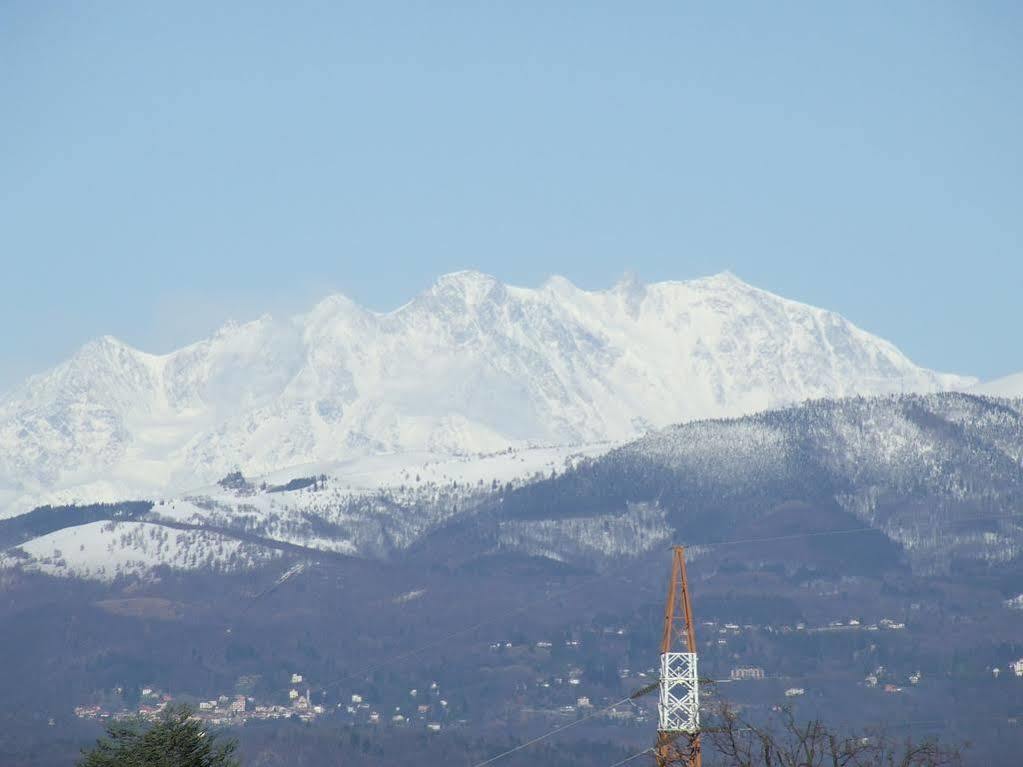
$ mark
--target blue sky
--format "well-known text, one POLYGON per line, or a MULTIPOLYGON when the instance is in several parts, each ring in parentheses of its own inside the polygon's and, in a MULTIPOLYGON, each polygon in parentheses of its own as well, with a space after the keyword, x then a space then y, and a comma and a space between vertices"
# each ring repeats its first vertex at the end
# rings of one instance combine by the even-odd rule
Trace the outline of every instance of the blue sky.
POLYGON ((299 310, 335 290, 375 309, 393 309, 445 271, 474 267, 514 284, 534 285, 555 272, 586 288, 608 287, 627 270, 648 281, 691 278, 728 269, 762 288, 839 311, 931 368, 991 377, 1023 369, 1019 300, 1023 285, 1023 7, 1016 3, 553 3, 227 3, 58 3, 35 0, 0 5, 0 251, 4 264, 0 306, 0 387, 56 363, 93 336, 110 333, 148 350, 164 351, 209 333, 225 320, 299 310))

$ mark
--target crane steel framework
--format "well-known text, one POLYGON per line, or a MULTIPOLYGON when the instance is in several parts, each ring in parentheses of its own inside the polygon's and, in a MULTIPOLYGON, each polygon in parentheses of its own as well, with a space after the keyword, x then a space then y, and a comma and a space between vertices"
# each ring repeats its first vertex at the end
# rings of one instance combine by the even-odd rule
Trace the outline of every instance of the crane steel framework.
POLYGON ((657 743, 654 750, 657 767, 679 766, 701 767, 699 712, 699 685, 697 667, 697 653, 689 587, 685 563, 684 546, 674 546, 671 574, 661 645, 657 743))

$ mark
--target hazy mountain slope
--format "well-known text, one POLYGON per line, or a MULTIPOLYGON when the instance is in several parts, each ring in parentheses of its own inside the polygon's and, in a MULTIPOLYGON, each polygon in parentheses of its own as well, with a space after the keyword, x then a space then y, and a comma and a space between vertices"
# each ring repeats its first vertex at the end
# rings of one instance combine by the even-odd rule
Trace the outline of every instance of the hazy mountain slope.
POLYGON ((215 337, 163 356, 145 354, 108 337, 89 344, 66 363, 25 383, 0 405, 0 513, 14 513, 47 500, 109 499, 207 483, 236 467, 251 473, 384 451, 482 452, 525 443, 571 443, 626 439, 653 427, 699 418, 739 415, 809 398, 902 391, 928 391, 972 385, 972 379, 934 373, 915 366, 892 345, 856 328, 840 316, 762 292, 727 274, 700 280, 643 285, 627 282, 606 291, 586 292, 557 277, 537 289, 512 288, 476 272, 449 274, 404 306, 385 315, 364 310, 339 295, 326 299, 305 315, 283 320, 268 318, 223 328, 215 337))
POLYGON ((970 392, 986 396, 1009 398, 1023 398, 1023 371, 979 384, 971 387, 970 392))
POLYGON ((440 458, 426 454, 372 456, 331 465, 304 466, 302 475, 284 471, 253 478, 235 475, 223 483, 197 488, 182 497, 159 497, 153 502, 131 502, 86 506, 40 507, 27 514, 0 521, 0 572, 11 567, 97 579, 111 578, 120 562, 123 574, 142 575, 162 565, 178 569, 243 568, 262 565, 262 558, 243 554, 280 549, 305 556, 328 552, 332 559, 345 555, 384 559, 407 550, 414 543, 452 518, 474 515, 481 505, 507 490, 555 474, 607 451, 608 445, 591 445, 581 449, 564 447, 508 450, 493 454, 440 458), (144 523, 151 539, 161 532, 179 546, 153 546, 146 537, 108 534, 113 530, 135 530, 129 523, 144 523), (225 555, 210 556, 212 541, 234 541, 225 555), (92 530, 81 542, 69 538, 92 530))
POLYGON ((668 537, 654 534, 668 526, 675 539, 695 544, 753 536, 770 536, 868 524, 904 546, 913 565, 922 570, 945 569, 956 559, 1002 562, 1018 560, 1023 549, 1023 414, 1000 401, 950 393, 933 395, 821 401, 733 420, 705 421, 675 426, 649 435, 556 477, 516 490, 502 500, 494 540, 513 549, 550 554, 554 540, 589 536, 593 555, 617 556, 617 547, 609 538, 604 552, 597 544, 614 519, 645 525, 650 541, 668 537))
MULTIPOLYGON (((921 573, 946 570, 957 561, 987 566, 1023 562, 1023 412, 1002 400, 947 393, 812 402, 737 419, 700 421, 668 427, 613 450, 534 449, 458 459, 409 461, 406 456, 372 457, 327 468, 309 477, 279 473, 257 480, 242 479, 149 504, 85 508, 78 513, 38 510, 29 525, 5 523, 31 564, 54 548, 25 539, 31 528, 59 538, 58 526, 79 525, 85 520, 123 519, 206 532, 272 547, 278 543, 336 555, 423 561, 427 565, 476 559, 497 553, 537 556, 586 566, 637 555, 673 541, 698 544, 868 527, 874 537, 810 541, 853 572, 881 559, 889 565, 902 557, 921 573)), ((130 536, 107 544, 111 561, 168 563, 130 536)), ((204 567, 208 545, 196 540, 197 556, 183 560, 204 567)), ((803 550, 783 560, 797 566, 813 553, 803 550)))
POLYGON ((539 448, 503 451, 497 454, 444 458, 408 455, 374 456, 322 468, 319 482, 306 486, 292 474, 277 473, 239 490, 216 486, 203 488, 182 498, 162 499, 146 518, 237 531, 320 550, 380 558, 399 553, 451 518, 469 515, 501 489, 521 486, 542 477, 557 475, 578 462, 606 452, 606 446, 589 446, 581 450, 570 448, 539 448))

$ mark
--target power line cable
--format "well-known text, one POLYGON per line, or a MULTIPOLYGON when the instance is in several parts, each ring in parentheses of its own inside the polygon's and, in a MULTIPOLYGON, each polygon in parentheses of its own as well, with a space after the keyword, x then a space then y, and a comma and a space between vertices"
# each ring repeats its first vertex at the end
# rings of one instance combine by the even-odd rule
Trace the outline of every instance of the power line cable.
POLYGON ((490 764, 561 732, 608 711, 630 700, 631 695, 614 703, 590 713, 578 719, 549 731, 481 762, 476 763, 471 767, 483 767, 490 764))
POLYGON ((619 767, 642 756, 653 752, 654 748, 647 748, 609 766, 610 767, 619 767))

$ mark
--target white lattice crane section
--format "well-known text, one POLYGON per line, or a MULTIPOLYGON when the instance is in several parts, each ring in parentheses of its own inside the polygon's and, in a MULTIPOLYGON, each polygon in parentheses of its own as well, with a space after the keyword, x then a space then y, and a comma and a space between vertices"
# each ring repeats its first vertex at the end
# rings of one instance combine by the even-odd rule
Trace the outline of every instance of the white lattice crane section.
POLYGON ((682 652, 667 652, 661 654, 660 696, 658 708, 659 720, 658 730, 662 732, 682 732, 695 735, 699 730, 699 688, 696 653, 682 652))

